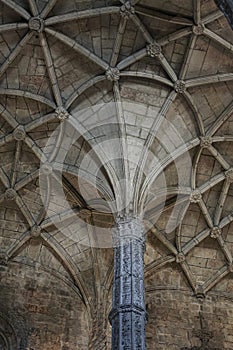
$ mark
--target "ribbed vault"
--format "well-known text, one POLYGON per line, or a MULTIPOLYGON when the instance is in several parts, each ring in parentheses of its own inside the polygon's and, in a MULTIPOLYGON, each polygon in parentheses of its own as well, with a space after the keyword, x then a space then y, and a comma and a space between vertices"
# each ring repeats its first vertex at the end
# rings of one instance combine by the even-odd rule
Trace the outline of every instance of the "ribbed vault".
MULTIPOLYGON (((232 150, 233 132, 232 113, 233 72, 232 68, 233 36, 228 22, 213 0, 132 1, 26 0, 0 0, 1 23, 0 28, 0 148, 1 156, 0 179, 0 264, 34 264, 64 280, 73 287, 85 305, 90 319, 101 334, 99 342, 106 342, 106 324, 101 321, 109 313, 113 267, 111 241, 111 228, 116 214, 126 211, 143 217, 148 235, 145 259, 148 290, 152 289, 161 271, 168 266, 174 266, 182 275, 185 290, 200 296, 214 290, 227 278, 232 278, 233 167, 232 150)), ((91 339, 99 338, 94 330, 91 339)))

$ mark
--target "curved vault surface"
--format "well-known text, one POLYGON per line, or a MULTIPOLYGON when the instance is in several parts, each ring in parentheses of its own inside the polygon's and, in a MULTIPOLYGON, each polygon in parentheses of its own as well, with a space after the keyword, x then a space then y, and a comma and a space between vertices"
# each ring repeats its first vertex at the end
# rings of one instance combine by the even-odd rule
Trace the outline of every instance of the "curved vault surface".
POLYGON ((146 255, 146 276, 150 277, 167 264, 177 264, 183 274, 187 290, 204 293, 221 284, 224 278, 232 274, 232 214, 233 168, 232 149, 233 73, 232 69, 233 35, 228 23, 213 1, 158 1, 142 0, 124 4, 120 1, 68 1, 0 0, 1 19, 0 34, 1 55, 0 60, 0 140, 1 166, 0 170, 1 264, 29 262, 38 264, 74 284, 90 311, 94 308, 99 297, 110 293, 112 271, 111 228, 115 214, 125 208, 139 215, 143 214, 148 235, 146 255), (100 281, 108 286, 104 291, 96 287, 100 281))

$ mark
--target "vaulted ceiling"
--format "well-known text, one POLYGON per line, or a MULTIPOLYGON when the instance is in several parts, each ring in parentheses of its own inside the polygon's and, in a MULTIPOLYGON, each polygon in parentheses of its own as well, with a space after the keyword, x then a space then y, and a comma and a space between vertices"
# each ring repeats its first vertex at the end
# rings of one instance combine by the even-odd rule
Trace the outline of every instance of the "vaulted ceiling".
POLYGON ((111 242, 111 229, 115 215, 124 211, 143 216, 147 234, 147 247, 145 256, 147 284, 156 284, 156 273, 169 264, 178 266, 188 289, 192 292, 203 294, 220 285, 224 278, 232 273, 233 235, 233 146, 233 97, 233 34, 228 22, 212 0, 144 0, 128 2, 119 1, 43 0, 0 0, 0 161, 0 244, 1 264, 31 262, 70 282, 90 310, 110 295, 113 269, 111 242))

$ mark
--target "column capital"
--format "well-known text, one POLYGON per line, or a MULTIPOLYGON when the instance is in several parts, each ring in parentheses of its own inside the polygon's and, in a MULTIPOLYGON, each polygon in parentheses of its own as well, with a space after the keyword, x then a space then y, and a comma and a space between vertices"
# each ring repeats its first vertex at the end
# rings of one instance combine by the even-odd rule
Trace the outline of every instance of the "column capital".
POLYGON ((121 305, 116 308, 112 309, 109 315, 109 320, 110 324, 112 324, 112 320, 120 313, 129 313, 134 312, 135 314, 142 315, 143 312, 145 319, 146 322, 147 320, 147 313, 146 313, 144 308, 133 304, 131 305, 121 305))
POLYGON ((115 226, 113 229, 113 246, 116 247, 120 245, 124 244, 133 240, 139 241, 144 244, 145 240, 144 231, 144 226, 143 222, 139 217, 131 215, 119 215, 115 220, 115 226))

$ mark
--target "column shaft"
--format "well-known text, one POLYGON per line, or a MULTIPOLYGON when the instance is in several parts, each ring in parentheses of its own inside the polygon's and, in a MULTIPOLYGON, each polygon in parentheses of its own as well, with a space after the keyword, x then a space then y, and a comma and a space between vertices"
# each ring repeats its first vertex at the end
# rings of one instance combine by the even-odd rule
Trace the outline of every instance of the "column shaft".
POLYGON ((112 325, 112 350, 146 350, 145 339, 145 327, 146 319, 145 300, 144 277, 144 249, 145 245, 143 224, 139 219, 130 217, 125 217, 117 220, 113 234, 114 248, 114 272, 113 295, 113 307, 109 317, 112 325))

